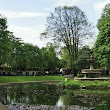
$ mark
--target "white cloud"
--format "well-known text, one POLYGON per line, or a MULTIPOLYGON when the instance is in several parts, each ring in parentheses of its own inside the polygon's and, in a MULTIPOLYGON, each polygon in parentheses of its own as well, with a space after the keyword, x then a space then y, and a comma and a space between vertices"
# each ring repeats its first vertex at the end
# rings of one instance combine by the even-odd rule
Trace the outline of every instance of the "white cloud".
POLYGON ((45 46, 47 42, 45 41, 41 41, 40 39, 40 35, 41 31, 37 29, 35 29, 31 27, 24 27, 13 25, 12 25, 8 27, 8 30, 14 33, 15 36, 22 39, 25 43, 31 43, 31 44, 39 46, 40 48, 45 46))
POLYGON ((8 10, 4 10, 0 9, 0 14, 1 14, 6 17, 9 18, 20 18, 33 17, 43 16, 47 16, 48 14, 47 13, 37 12, 21 12, 8 10))
POLYGON ((96 12, 97 10, 100 14, 101 13, 103 8, 104 8, 106 4, 110 3, 110 0, 102 0, 104 1, 97 2, 94 4, 94 8, 96 12))
POLYGON ((8 20, 8 25, 9 25, 8 28, 9 31, 13 32, 13 33, 17 38, 21 38, 25 43, 31 43, 31 44, 39 46, 40 48, 45 46, 47 42, 45 41, 40 40, 40 33, 43 32, 45 26, 44 25, 40 25, 37 27, 36 25, 36 27, 32 25, 33 26, 20 26, 21 24, 19 26, 15 24, 17 23, 16 22, 12 24, 9 22, 10 21, 9 19, 13 19, 13 22, 15 18, 22 18, 20 19, 24 18, 27 19, 25 18, 29 18, 41 16, 45 16, 49 15, 47 13, 33 12, 19 12, 21 11, 17 12, 18 11, 3 10, 0 9, 0 13, 1 15, 6 17, 8 20))
POLYGON ((89 0, 82 0, 84 1, 78 0, 55 0, 56 6, 70 6, 77 5, 79 3, 84 3, 88 1, 89 0))

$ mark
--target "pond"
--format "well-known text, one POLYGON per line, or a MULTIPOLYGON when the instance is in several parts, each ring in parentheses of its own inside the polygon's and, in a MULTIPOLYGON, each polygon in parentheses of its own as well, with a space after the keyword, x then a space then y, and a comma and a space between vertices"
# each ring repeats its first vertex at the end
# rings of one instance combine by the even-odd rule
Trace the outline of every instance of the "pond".
POLYGON ((63 90, 63 89, 58 87, 57 85, 48 83, 27 83, 23 84, 0 85, 0 101, 5 105, 11 110, 110 110, 110 90, 65 90, 67 89, 63 90))

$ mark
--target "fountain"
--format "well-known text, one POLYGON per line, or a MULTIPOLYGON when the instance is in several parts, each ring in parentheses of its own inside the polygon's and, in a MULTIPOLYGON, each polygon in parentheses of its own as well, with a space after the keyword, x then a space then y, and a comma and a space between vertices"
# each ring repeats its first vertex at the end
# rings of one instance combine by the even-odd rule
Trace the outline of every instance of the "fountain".
POLYGON ((98 77, 101 72, 101 70, 99 69, 95 69, 94 70, 93 65, 95 61, 95 59, 93 57, 93 51, 90 51, 90 59, 86 59, 89 61, 90 65, 90 69, 82 69, 82 74, 84 74, 84 78, 89 77, 91 78, 98 77))

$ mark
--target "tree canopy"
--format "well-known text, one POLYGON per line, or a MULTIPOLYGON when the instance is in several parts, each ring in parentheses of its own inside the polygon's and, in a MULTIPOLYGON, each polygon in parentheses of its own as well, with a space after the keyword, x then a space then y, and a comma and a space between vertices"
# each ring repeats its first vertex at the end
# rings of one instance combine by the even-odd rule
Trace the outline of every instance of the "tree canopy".
POLYGON ((63 41, 63 43, 67 49, 68 51, 71 63, 71 67, 73 67, 75 64, 75 60, 77 59, 78 53, 78 47, 81 41, 88 37, 89 36, 91 36, 91 34, 90 30, 91 26, 88 22, 88 20, 84 12, 81 10, 76 6, 69 7, 65 6, 66 7, 59 7, 55 8, 55 12, 54 13, 50 13, 50 15, 51 16, 47 17, 47 24, 46 31, 40 35, 44 36, 49 37, 56 42, 62 43, 63 41))
MULTIPOLYGON (((80 70, 84 68, 89 68, 89 62, 86 60, 89 59, 90 55, 90 51, 91 51, 89 46, 85 45, 87 46, 82 46, 84 47, 80 48, 78 52, 78 56, 77 60, 75 60, 76 67, 74 68, 78 68, 76 69, 80 70)), ((72 61, 70 61, 68 52, 66 48, 64 47, 62 50, 61 55, 61 59, 62 59, 66 62, 65 65, 66 67, 70 67, 70 62, 72 61)))
POLYGON ((60 63, 60 62, 56 54, 55 48, 53 44, 51 43, 47 43, 47 46, 41 49, 41 53, 42 57, 41 55, 42 59, 41 57, 42 61, 42 67, 47 70, 51 70, 59 67, 60 63))
POLYGON ((4 16, 3 18, 0 14, 0 66, 6 63, 8 59, 8 57, 10 54, 11 48, 12 50, 11 44, 12 44, 11 40, 12 36, 12 33, 7 30, 7 20, 4 16))
POLYGON ((99 31, 99 32, 96 43, 95 44, 94 48, 95 54, 96 59, 97 57, 97 61, 100 65, 101 66, 105 67, 110 68, 110 4, 107 4, 103 10, 101 17, 98 22, 97 27, 99 31))
POLYGON ((13 34, 13 33, 8 31, 7 28, 7 20, 4 16, 3 18, 0 14, 0 67, 5 67, 3 66, 9 67, 15 70, 35 69, 37 70, 48 69, 53 69, 59 66, 60 61, 59 60, 56 54, 55 48, 51 43, 46 46, 45 48, 41 48, 41 49, 37 46, 31 45, 33 44, 25 43, 23 42, 21 38, 16 38, 13 34))

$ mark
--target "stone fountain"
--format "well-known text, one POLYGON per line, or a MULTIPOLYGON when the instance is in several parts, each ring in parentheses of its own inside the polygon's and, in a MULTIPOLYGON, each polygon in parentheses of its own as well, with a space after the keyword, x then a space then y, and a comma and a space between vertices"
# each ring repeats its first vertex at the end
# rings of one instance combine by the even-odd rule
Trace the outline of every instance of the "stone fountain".
POLYGON ((84 74, 84 78, 88 77, 92 78, 97 77, 100 75, 101 71, 100 69, 95 69, 94 70, 93 65, 95 61, 95 59, 93 57, 93 51, 90 51, 90 59, 86 59, 89 61, 90 65, 90 69, 82 69, 82 74, 84 74))

